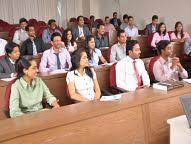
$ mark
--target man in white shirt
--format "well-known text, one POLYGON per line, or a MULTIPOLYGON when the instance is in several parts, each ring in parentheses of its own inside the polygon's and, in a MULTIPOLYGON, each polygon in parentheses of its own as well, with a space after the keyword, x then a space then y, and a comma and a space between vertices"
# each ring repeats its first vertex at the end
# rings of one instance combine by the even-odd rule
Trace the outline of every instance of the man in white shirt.
POLYGON ((3 39, 0 38, 0 56, 5 55, 5 46, 7 43, 7 41, 3 39))
POLYGON ((20 27, 20 29, 16 30, 13 37, 13 42, 21 46, 23 42, 27 39, 28 39, 28 35, 26 31, 25 32, 25 28, 28 24, 28 22, 25 18, 21 18, 19 21, 20 27))
POLYGON ((134 18, 131 16, 129 16, 128 19, 128 25, 125 29, 126 36, 129 37, 134 38, 132 37, 137 37, 138 35, 138 29, 134 24, 134 18))
POLYGON ((134 91, 137 89, 150 86, 150 80, 147 72, 145 68, 144 62, 140 59, 139 59, 141 52, 140 47, 137 40, 131 40, 126 42, 126 50, 127 54, 126 58, 123 59, 116 64, 116 81, 117 87, 130 91, 134 91))
POLYGON ((127 38, 126 40, 126 35, 124 30, 119 30, 117 33, 117 35, 118 43, 112 46, 111 49, 110 58, 110 62, 116 62, 126 57, 126 42, 127 38))

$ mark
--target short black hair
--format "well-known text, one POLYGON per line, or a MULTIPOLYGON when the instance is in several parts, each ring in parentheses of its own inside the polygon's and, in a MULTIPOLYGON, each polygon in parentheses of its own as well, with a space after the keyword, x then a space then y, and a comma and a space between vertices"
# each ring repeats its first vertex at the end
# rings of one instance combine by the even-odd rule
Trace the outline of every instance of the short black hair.
POLYGON ((134 19, 133 16, 128 16, 128 21, 130 18, 134 19))
POLYGON ((28 33, 29 29, 29 27, 34 27, 34 25, 32 24, 28 24, 25 29, 28 33))
POLYGON ((158 16, 157 15, 153 15, 152 18, 152 20, 158 19, 158 16))
POLYGON ((101 26, 104 26, 104 24, 98 24, 97 27, 98 30, 101 26))
POLYGON ((105 20, 109 18, 109 16, 105 16, 105 20))
POLYGON ((21 18, 19 21, 19 25, 20 24, 23 22, 29 23, 28 22, 25 18, 21 18))
POLYGON ((116 13, 117 15, 117 12, 113 12, 113 17, 116 13))
POLYGON ((127 41, 126 42, 126 55, 130 55, 129 54, 130 49, 132 51, 135 44, 138 44, 138 41, 136 40, 129 40, 127 41))
POLYGON ((13 42, 10 42, 6 44, 5 47, 6 54, 11 54, 14 48, 17 47, 19 48, 19 45, 13 42))
POLYGON ((117 31, 117 37, 121 37, 119 36, 123 33, 125 33, 125 31, 121 29, 117 31))
POLYGON ((81 15, 77 17, 77 21, 79 22, 80 18, 85 18, 81 15))
POLYGON ((48 22, 49 27, 52 23, 56 22, 54 19, 50 19, 48 22))
POLYGON ((163 48, 163 51, 166 47, 166 46, 170 44, 170 41, 168 40, 163 40, 159 41, 156 45, 157 48, 159 53, 161 54, 162 50, 163 48))
POLYGON ((128 19, 128 15, 126 14, 123 15, 123 20, 126 19, 128 19))
POLYGON ((51 36, 51 41, 53 41, 56 36, 60 36, 61 38, 61 34, 57 32, 54 32, 51 36))
POLYGON ((93 14, 92 16, 91 14, 90 19, 94 18, 95 20, 95 16, 93 14))

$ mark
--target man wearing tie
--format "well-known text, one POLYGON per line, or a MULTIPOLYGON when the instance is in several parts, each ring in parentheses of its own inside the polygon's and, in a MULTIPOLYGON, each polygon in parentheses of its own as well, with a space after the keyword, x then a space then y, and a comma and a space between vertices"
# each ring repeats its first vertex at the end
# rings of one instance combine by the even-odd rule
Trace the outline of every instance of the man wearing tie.
POLYGON ((54 32, 51 37, 51 41, 52 47, 48 50, 46 50, 43 54, 42 58, 41 59, 39 71, 42 72, 50 72, 56 70, 62 69, 66 69, 71 68, 72 64, 71 63, 71 58, 69 53, 66 48, 62 48, 62 45, 61 36, 58 32, 54 32))
POLYGON ((1 58, 0 61, 0 79, 7 78, 11 78, 16 76, 15 68, 15 64, 16 60, 18 60, 20 56, 19 46, 16 44, 12 42, 10 42, 6 44, 5 49, 6 53, 5 57, 1 58))
POLYGON ((20 50, 22 56, 27 55, 37 55, 39 53, 43 53, 45 50, 45 45, 42 39, 37 37, 36 37, 35 33, 35 29, 33 25, 29 24, 26 28, 26 30, 29 36, 29 38, 23 42, 23 43, 20 50))
POLYGON ((141 53, 140 47, 137 40, 131 40, 126 42, 126 52, 127 56, 116 64, 116 81, 117 87, 119 87, 129 91, 134 91, 137 89, 150 86, 150 80, 147 72, 144 65, 143 61, 139 58, 141 53))

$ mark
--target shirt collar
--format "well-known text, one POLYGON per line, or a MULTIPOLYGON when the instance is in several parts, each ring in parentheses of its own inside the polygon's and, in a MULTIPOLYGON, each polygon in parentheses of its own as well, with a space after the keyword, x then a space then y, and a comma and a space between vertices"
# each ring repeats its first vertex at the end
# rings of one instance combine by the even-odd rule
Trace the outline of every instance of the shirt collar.
POLYGON ((123 47, 119 42, 117 43, 118 47, 122 47, 122 48, 126 49, 126 44, 124 45, 125 47, 123 47))
MULTIPOLYGON (((26 89, 31 86, 21 77, 20 80, 21 85, 26 89)), ((31 88, 32 87, 33 88, 36 84, 36 80, 34 79, 32 82, 31 88)))
POLYGON ((85 72, 85 68, 84 71, 84 75, 82 75, 78 72, 77 68, 74 72, 75 72, 75 74, 82 77, 83 76, 86 74, 85 72))
POLYGON ((159 60, 161 64, 165 64, 170 62, 170 58, 168 58, 167 62, 165 59, 160 56, 159 60))
MULTIPOLYGON (((55 53, 53 47, 51 47, 50 50, 50 51, 53 55, 55 53)), ((59 53, 63 52, 62 51, 61 47, 59 50, 59 53)))
POLYGON ((15 64, 15 60, 14 62, 10 57, 9 59, 12 64, 15 64))
POLYGON ((132 64, 135 60, 136 63, 138 60, 139 59, 133 59, 127 55, 126 57, 128 61, 130 61, 132 64))

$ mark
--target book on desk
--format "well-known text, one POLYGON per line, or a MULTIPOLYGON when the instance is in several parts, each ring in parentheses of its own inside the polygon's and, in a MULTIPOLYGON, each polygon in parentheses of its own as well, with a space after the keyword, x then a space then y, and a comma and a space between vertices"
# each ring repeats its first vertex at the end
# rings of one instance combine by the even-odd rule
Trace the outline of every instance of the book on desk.
POLYGON ((153 88, 161 90, 167 91, 181 87, 185 86, 184 85, 184 83, 180 81, 176 81, 172 80, 173 81, 167 81, 155 83, 153 84, 153 88))

